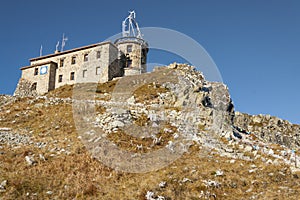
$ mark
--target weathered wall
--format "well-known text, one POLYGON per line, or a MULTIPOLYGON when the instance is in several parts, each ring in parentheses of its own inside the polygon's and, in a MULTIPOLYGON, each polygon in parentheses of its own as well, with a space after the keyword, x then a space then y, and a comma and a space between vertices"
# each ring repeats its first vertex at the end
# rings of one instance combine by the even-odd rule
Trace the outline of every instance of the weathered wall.
MULTIPOLYGON (((26 79, 32 83, 30 84, 37 83, 36 90, 38 94, 43 94, 49 91, 67 84, 72 84, 84 82, 106 82, 116 77, 141 74, 146 72, 147 48, 136 42, 129 42, 121 43, 116 46, 109 42, 104 42, 66 51, 31 59, 30 66, 24 67, 22 69, 22 79, 26 79), (48 71, 44 74, 40 74, 40 70, 42 66, 48 66, 48 71), (132 62, 131 67, 126 68, 126 55, 132 62), (131 45, 133 49, 129 52, 127 52, 127 45, 131 45), (74 74, 74 81, 71 77, 71 74, 74 74), (36 67, 38 70, 38 74, 35 74, 36 67), (73 58, 75 58, 75 63, 72 63, 73 58)), ((17 93, 20 93, 19 89, 17 93)))
MULTIPOLYGON (((22 79, 28 80, 32 84, 37 83, 36 90, 38 94, 43 94, 49 91, 67 84, 73 84, 77 82, 106 82, 117 76, 122 76, 123 74, 117 61, 118 53, 118 49, 112 44, 108 42, 104 42, 99 44, 72 50, 65 52, 50 55, 39 58, 31 59, 31 65, 27 67, 22 68, 22 79), (47 66, 48 70, 46 74, 40 74, 40 68, 43 66, 47 66), (72 64, 72 58, 75 56, 76 62, 72 64), (74 80, 71 79, 71 73, 74 72, 74 80), (38 74, 35 76, 35 69, 38 68, 38 74), (84 55, 88 55, 86 61, 84 55), (61 60, 63 60, 63 65, 61 65, 61 60), (62 76, 62 80, 60 81, 60 76, 62 76)), ((19 86, 17 93, 21 93, 19 86)), ((27 87, 21 87, 25 89, 27 87)))
POLYGON ((114 45, 110 45, 109 48, 109 60, 108 67, 109 65, 108 75, 108 79, 111 80, 116 77, 120 77, 124 75, 124 71, 123 69, 122 62, 118 57, 119 50, 114 45))
MULTIPOLYGON (((43 94, 49 91, 49 86, 53 88, 54 80, 53 81, 55 74, 56 64, 52 62, 48 62, 48 63, 43 62, 40 66, 35 66, 27 68, 23 70, 22 71, 22 77, 20 78, 27 80, 32 84, 36 83, 36 90, 38 94, 43 94), (47 73, 43 74, 41 74, 41 67, 46 67, 47 69, 47 73), (37 74, 35 74, 35 70, 38 69, 37 74)), ((20 93, 20 87, 17 89, 19 89, 18 93, 20 93)), ((22 84, 24 84, 24 80, 22 80, 22 84)), ((31 90, 33 89, 32 86, 30 86, 31 90)), ((22 88, 26 88, 25 86, 22 88)))
POLYGON ((146 59, 147 61, 147 53, 146 48, 143 52, 142 49, 146 47, 143 46, 139 43, 131 41, 127 41, 129 42, 124 42, 116 44, 119 50, 120 50, 126 55, 127 59, 128 61, 128 59, 132 60, 131 66, 128 66, 127 64, 125 71, 125 76, 130 75, 136 75, 147 72, 146 59), (130 45, 132 46, 132 51, 130 52, 127 51, 127 46, 130 45))

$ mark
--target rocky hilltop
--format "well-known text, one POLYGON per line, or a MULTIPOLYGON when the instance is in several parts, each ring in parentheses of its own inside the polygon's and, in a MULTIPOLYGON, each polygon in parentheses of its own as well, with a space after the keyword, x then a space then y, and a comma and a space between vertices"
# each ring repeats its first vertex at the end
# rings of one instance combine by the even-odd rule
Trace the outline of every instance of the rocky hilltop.
POLYGON ((174 63, 168 66, 156 68, 153 72, 136 76, 129 76, 101 84, 80 84, 72 86, 64 86, 43 96, 39 96, 23 91, 19 91, 20 96, 0 96, 0 199, 6 199, 170 199, 297 199, 300 195, 300 173, 299 140, 300 126, 269 115, 258 115, 254 116, 235 111, 227 86, 221 83, 207 81, 201 72, 195 70, 192 66, 174 63))

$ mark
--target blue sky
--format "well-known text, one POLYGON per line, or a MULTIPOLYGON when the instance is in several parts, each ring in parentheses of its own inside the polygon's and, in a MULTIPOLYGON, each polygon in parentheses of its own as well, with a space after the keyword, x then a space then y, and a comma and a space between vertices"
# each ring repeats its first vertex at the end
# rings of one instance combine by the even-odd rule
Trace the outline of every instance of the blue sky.
MULTIPOLYGON (((240 0, 236 1, 205 1, 199 0, 171 1, 165 0, 133 1, 59 0, 2 0, 0 4, 0 22, 1 26, 0 49, 1 54, 0 58, 0 94, 12 94, 21 74, 19 68, 29 64, 28 59, 39 56, 40 45, 43 45, 43 54, 54 53, 56 41, 60 40, 64 32, 69 39, 64 49, 69 49, 103 41, 107 38, 121 31, 121 22, 128 15, 128 11, 134 9, 137 14, 137 19, 141 27, 160 27, 172 29, 186 34, 202 45, 210 55, 220 70, 224 83, 228 85, 236 110, 253 114, 270 114, 300 124, 300 94, 299 90, 300 82, 300 1, 255 0, 249 1, 240 0)), ((149 51, 149 62, 168 64, 170 62, 181 60, 168 55, 149 51)))

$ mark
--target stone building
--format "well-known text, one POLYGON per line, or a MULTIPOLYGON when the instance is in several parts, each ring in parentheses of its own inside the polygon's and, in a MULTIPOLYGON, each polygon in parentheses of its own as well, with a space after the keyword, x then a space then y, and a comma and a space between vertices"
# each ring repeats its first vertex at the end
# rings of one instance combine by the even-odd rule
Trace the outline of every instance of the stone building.
POLYGON ((30 59, 30 65, 21 68, 22 74, 15 92, 15 95, 19 95, 23 96, 32 93, 43 94, 67 84, 98 82, 102 83, 111 80, 116 77, 141 74, 147 71, 146 63, 148 50, 148 44, 142 37, 137 23, 135 20, 135 14, 133 10, 128 17, 123 22, 122 38, 117 39, 114 43, 108 42, 103 42, 60 52, 56 49, 55 53, 30 59))

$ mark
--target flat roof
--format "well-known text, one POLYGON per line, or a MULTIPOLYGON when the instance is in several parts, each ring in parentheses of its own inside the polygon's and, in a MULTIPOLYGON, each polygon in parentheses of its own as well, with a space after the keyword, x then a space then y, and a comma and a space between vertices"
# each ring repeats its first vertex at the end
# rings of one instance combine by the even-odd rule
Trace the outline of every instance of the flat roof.
POLYGON ((58 64, 52 61, 48 61, 48 62, 37 63, 37 64, 26 66, 20 68, 20 70, 22 70, 34 67, 42 65, 51 64, 58 64))
POLYGON ((114 46, 115 46, 114 44, 109 41, 105 41, 105 42, 98 43, 85 46, 81 47, 68 50, 56 53, 50 54, 43 56, 32 58, 31 57, 30 62, 35 61, 36 61, 47 58, 58 56, 74 52, 86 49, 92 48, 98 46, 104 45, 106 44, 110 44, 114 46))

